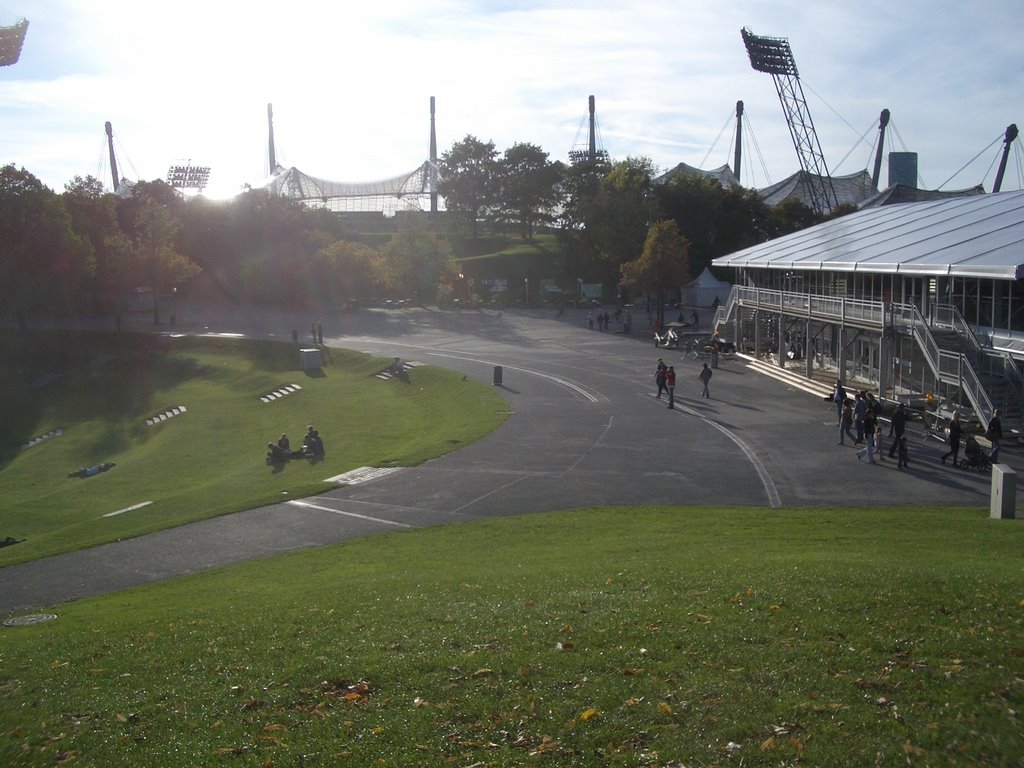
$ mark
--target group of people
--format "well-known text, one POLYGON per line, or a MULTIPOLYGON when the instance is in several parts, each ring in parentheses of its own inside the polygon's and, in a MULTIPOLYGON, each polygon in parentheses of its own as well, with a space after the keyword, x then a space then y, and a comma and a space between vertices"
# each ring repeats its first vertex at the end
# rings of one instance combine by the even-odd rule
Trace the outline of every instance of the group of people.
MULTIPOLYGON (((958 412, 954 412, 947 427, 949 451, 939 458, 944 465, 951 458, 953 467, 960 466, 959 456, 963 431, 958 412)), ((985 438, 991 443, 991 449, 987 458, 989 463, 993 464, 997 463, 1003 435, 1001 423, 1001 409, 995 409, 986 429, 985 438)), ((968 445, 968 459, 975 458, 970 455, 970 449, 974 445, 968 445)), ((972 441, 974 437, 969 437, 968 444, 972 441)))
MULTIPOLYGON (((878 423, 879 405, 873 395, 865 391, 857 392, 851 399, 841 381, 837 380, 830 398, 835 405, 838 425, 838 445, 845 445, 845 438, 849 437, 855 446, 864 445, 856 454, 859 461, 865 457, 869 465, 884 460, 882 427, 878 423), (850 432, 854 427, 857 433, 850 432)), ((897 469, 904 469, 909 465, 908 446, 905 430, 909 415, 904 404, 900 402, 893 413, 890 423, 889 436, 893 438, 888 451, 889 459, 897 458, 897 469)))
POLYGON ((321 459, 325 456, 324 444, 318 432, 313 425, 308 426, 300 447, 294 452, 291 448, 290 441, 287 435, 283 433, 276 442, 268 442, 267 447, 267 465, 279 465, 293 458, 310 459, 321 459))
MULTIPOLYGON (((607 311, 599 311, 596 316, 596 321, 599 332, 607 332, 609 329, 611 317, 607 311)), ((587 319, 589 329, 593 330, 595 325, 595 313, 591 310, 588 314, 587 319)))
MULTIPOLYGON (((882 429, 878 424, 879 405, 873 396, 866 392, 857 392, 852 401, 841 382, 837 380, 831 396, 836 408, 839 432, 838 445, 844 445, 846 437, 850 437, 856 447, 863 443, 864 447, 857 451, 857 459, 867 458, 868 464, 883 460, 882 429), (856 428, 856 434, 851 433, 851 428, 856 428)), ((910 415, 904 403, 898 403, 891 417, 889 434, 893 439, 888 451, 889 459, 898 458, 898 469, 907 468, 909 461, 906 428, 910 415)), ((948 451, 939 458, 944 465, 950 458, 954 467, 960 466, 960 451, 963 434, 959 413, 954 412, 947 428, 948 451)), ((989 423, 985 436, 992 446, 987 460, 992 464, 997 461, 1003 436, 1000 409, 995 409, 989 423)))
MULTIPOLYGON (((656 398, 661 399, 662 393, 666 393, 668 397, 668 409, 674 409, 674 392, 676 381, 674 366, 666 365, 661 357, 657 362, 655 373, 655 382, 657 386, 656 398)), ((710 398, 709 389, 709 382, 712 375, 712 371, 705 362, 697 376, 702 384, 702 390, 701 397, 710 398)))

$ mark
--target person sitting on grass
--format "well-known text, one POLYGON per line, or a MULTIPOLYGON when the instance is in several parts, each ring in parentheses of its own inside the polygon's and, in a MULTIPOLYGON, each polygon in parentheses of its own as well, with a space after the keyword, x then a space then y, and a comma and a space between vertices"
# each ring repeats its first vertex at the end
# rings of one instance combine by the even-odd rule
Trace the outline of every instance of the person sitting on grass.
POLYGON ((284 463, 286 459, 285 455, 281 448, 276 444, 272 442, 268 442, 267 447, 267 463, 270 464, 275 465, 284 463))

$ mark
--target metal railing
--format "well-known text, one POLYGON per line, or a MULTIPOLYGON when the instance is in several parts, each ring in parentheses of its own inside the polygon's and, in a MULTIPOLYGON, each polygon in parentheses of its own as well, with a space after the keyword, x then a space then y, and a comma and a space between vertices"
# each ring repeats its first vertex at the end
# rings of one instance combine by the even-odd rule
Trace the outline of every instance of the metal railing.
MULTIPOLYGON (((861 325, 883 332, 886 324, 885 303, 878 302, 757 288, 734 286, 724 308, 720 307, 715 317, 715 327, 729 319, 737 305, 755 309, 765 309, 820 320, 861 325)), ((892 324, 915 339, 934 375, 939 381, 959 387, 973 407, 981 422, 986 425, 994 409, 991 400, 969 356, 961 353, 941 349, 928 323, 914 304, 889 304, 892 324)), ((943 319, 951 327, 963 319, 945 311, 943 319)), ((980 351, 981 347, 970 328, 963 324, 980 351)))

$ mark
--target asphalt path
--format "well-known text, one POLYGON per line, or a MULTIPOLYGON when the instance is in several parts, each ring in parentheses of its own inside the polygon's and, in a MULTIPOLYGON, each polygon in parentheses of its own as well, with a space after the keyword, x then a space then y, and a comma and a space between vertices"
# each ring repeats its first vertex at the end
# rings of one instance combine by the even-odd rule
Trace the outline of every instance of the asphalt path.
MULTIPOLYGON (((490 384, 499 365, 509 417, 501 427, 481 441, 424 464, 352 482, 312 498, 284 502, 94 548, 0 569, 0 615, 22 613, 235 563, 384 532, 477 519, 598 506, 661 505, 742 506, 761 518, 787 507, 822 507, 841 512, 865 506, 929 506, 964 505, 988 512, 990 475, 943 466, 938 459, 945 447, 932 439, 913 438, 907 472, 888 459, 873 466, 857 459, 853 447, 837 445, 834 407, 822 400, 822 387, 739 357, 723 357, 711 380, 711 399, 700 398, 700 361, 675 350, 656 349, 648 334, 603 333, 586 328, 586 311, 570 311, 564 320, 542 311, 443 311, 418 309, 364 311, 322 317, 326 345, 444 367, 490 384), (659 356, 677 369, 676 409, 655 398, 654 368, 659 356)), ((293 328, 308 340, 309 316, 236 309, 189 310, 174 331, 290 339, 293 328)), ((1003 460, 1021 472, 1020 455, 1004 449, 1003 460)))

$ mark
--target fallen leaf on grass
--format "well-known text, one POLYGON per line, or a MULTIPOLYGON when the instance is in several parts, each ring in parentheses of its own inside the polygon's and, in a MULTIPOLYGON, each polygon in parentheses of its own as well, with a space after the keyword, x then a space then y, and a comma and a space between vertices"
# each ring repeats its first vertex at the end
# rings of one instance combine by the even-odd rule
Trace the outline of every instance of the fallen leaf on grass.
POLYGON ((669 704, 665 702, 661 702, 658 707, 659 711, 666 716, 670 716, 673 714, 673 710, 669 704))
POLYGON ((599 715, 599 711, 593 708, 589 708, 582 713, 580 717, 580 720, 587 721, 599 715))

